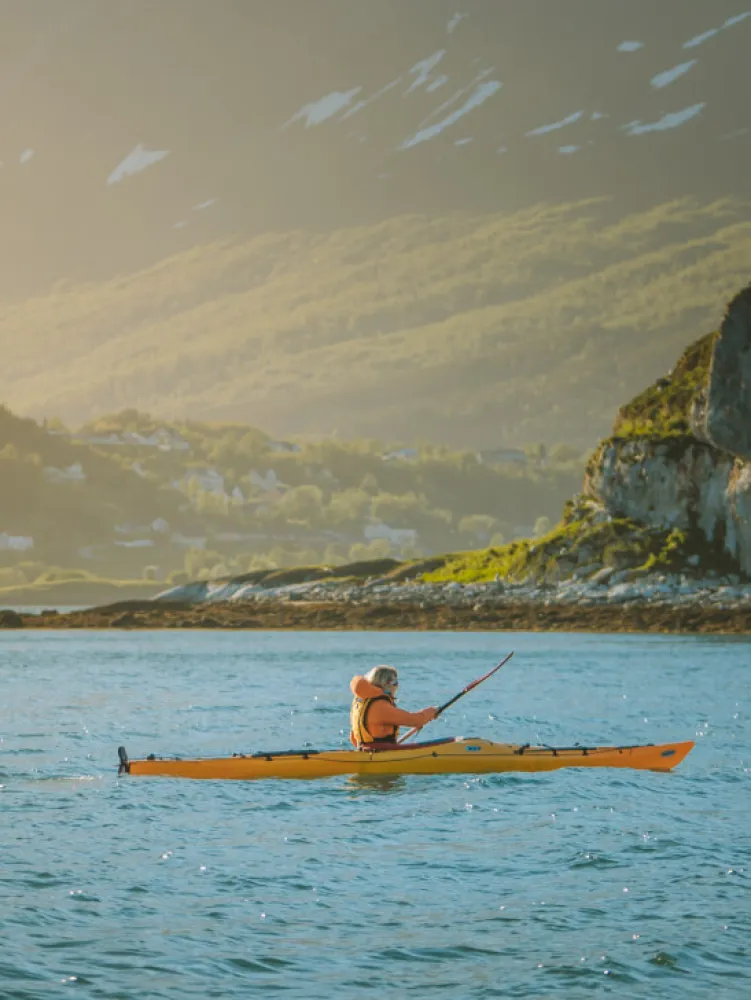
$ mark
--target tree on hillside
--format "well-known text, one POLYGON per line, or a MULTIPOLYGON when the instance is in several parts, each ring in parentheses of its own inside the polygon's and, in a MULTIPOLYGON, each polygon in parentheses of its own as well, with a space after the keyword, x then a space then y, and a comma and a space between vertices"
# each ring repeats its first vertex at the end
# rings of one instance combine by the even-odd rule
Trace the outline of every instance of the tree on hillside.
POLYGON ((368 518, 371 507, 371 498, 368 493, 358 489, 349 489, 332 494, 326 512, 326 521, 333 526, 339 526, 345 524, 360 525, 368 518))
POLYGON ((305 485, 296 487, 288 491, 279 502, 276 508, 279 516, 285 520, 302 522, 312 526, 321 522, 322 516, 323 493, 319 487, 311 485, 305 485))

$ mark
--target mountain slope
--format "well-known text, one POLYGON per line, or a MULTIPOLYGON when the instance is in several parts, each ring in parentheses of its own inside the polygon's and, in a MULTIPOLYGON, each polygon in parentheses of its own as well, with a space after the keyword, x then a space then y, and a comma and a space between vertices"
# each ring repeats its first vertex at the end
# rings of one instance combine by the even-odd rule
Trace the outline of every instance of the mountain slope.
POLYGON ((486 447, 529 440, 566 441, 588 447, 609 428, 613 399, 628 395, 665 370, 690 333, 715 324, 718 303, 747 281, 751 239, 748 204, 727 199, 707 205, 684 199, 620 218, 612 201, 593 201, 492 216, 401 217, 376 226, 340 230, 324 236, 301 232, 216 244, 184 252, 127 278, 69 288, 0 308, 0 341, 4 345, 0 393, 15 409, 77 422, 108 410, 134 405, 162 416, 246 421, 276 433, 340 433, 486 447))
POLYGON ((509 212, 546 200, 555 203, 618 193, 624 212, 686 194, 705 200, 748 193, 751 12, 738 0, 529 0, 462 0, 390 0, 130 0, 125 4, 84 0, 4 0, 0 35, 0 218, 0 295, 19 297, 63 279, 88 280, 144 268, 171 253, 219 238, 302 228, 319 231, 379 223, 395 215, 509 212))

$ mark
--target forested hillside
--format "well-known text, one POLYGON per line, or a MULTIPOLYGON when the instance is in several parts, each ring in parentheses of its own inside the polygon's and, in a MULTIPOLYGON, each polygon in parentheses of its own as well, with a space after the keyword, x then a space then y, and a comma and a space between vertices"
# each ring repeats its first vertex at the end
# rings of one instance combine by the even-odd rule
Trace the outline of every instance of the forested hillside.
POLYGON ((194 248, 139 273, 97 284, 65 286, 22 303, 0 305, 0 338, 4 346, 0 391, 15 409, 40 416, 56 414, 75 424, 113 408, 136 407, 160 416, 253 423, 277 435, 300 433, 416 440, 474 449, 536 441, 566 441, 583 451, 609 430, 613 399, 626 398, 667 368, 686 340, 686 330, 711 324, 717 304, 746 280, 751 252, 750 203, 728 199, 704 205, 689 199, 622 216, 617 201, 603 200, 537 208, 509 215, 424 217, 406 215, 375 226, 344 229, 326 235, 303 231, 194 248))

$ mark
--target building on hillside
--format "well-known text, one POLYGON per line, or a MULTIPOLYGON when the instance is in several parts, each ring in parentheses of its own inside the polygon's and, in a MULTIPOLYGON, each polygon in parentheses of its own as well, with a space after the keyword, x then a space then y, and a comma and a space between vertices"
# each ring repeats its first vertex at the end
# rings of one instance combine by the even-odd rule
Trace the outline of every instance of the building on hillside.
POLYGON ((415 448, 406 447, 404 448, 399 448, 384 454, 381 457, 382 461, 409 461, 419 458, 419 450, 415 448))
POLYGON ((277 474, 274 469, 269 469, 265 475, 251 469, 246 478, 252 485, 265 492, 273 492, 277 490, 280 484, 277 474))
POLYGON ((77 462, 64 469, 60 469, 51 466, 43 468, 43 474, 48 481, 54 483, 68 483, 83 482, 87 478, 80 462, 77 462))
POLYGON ((192 548, 202 550, 206 548, 206 536, 195 536, 191 537, 182 535, 180 532, 173 532, 170 538, 170 544, 183 548, 192 548))
POLYGON ((27 551, 33 549, 34 545, 34 539, 30 536, 12 535, 3 531, 0 535, 0 551, 27 551))
POLYGON ((282 453, 291 453, 296 454, 301 452, 301 448, 299 445, 286 441, 270 441, 268 445, 269 449, 273 452, 282 453))
POLYGON ((151 525, 147 524, 127 523, 117 524, 114 526, 115 534, 126 535, 145 535, 149 533, 151 529, 151 525))
POLYGON ((109 445, 120 446, 126 444, 116 432, 112 432, 108 434, 97 434, 81 436, 78 440, 90 445, 109 445))
POLYGON ((416 544, 418 540, 418 533, 415 529, 407 528, 403 529, 399 528, 393 528, 383 523, 365 525, 363 534, 368 541, 379 540, 386 540, 396 547, 406 544, 416 544))
POLYGON ((176 432, 166 428, 160 428, 152 434, 144 435, 134 431, 113 432, 87 435, 82 436, 78 439, 90 445, 119 446, 131 446, 155 448, 164 451, 189 451, 191 446, 176 432))
POLYGON ((150 548, 154 546, 154 540, 146 538, 148 539, 134 539, 116 540, 114 544, 119 547, 133 549, 150 548))
POLYGON ((213 468, 202 469, 188 470, 179 480, 175 480, 172 484, 175 488, 185 493, 189 489, 191 482, 195 482, 202 491, 226 497, 224 476, 213 468))

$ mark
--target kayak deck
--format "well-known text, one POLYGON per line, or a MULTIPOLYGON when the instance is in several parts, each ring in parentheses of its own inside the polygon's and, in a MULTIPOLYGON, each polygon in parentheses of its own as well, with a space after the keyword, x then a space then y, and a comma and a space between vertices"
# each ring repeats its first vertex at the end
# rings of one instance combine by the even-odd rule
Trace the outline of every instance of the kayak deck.
POLYGON ((177 759, 150 757, 130 761, 123 747, 119 748, 120 772, 136 776, 144 775, 207 779, 251 780, 265 778, 309 779, 351 774, 364 775, 540 772, 569 767, 609 767, 669 771, 682 761, 696 744, 692 741, 654 745, 589 747, 554 747, 498 743, 480 738, 451 738, 420 743, 404 744, 394 748, 370 747, 347 750, 309 750, 243 754, 222 758, 177 759))

